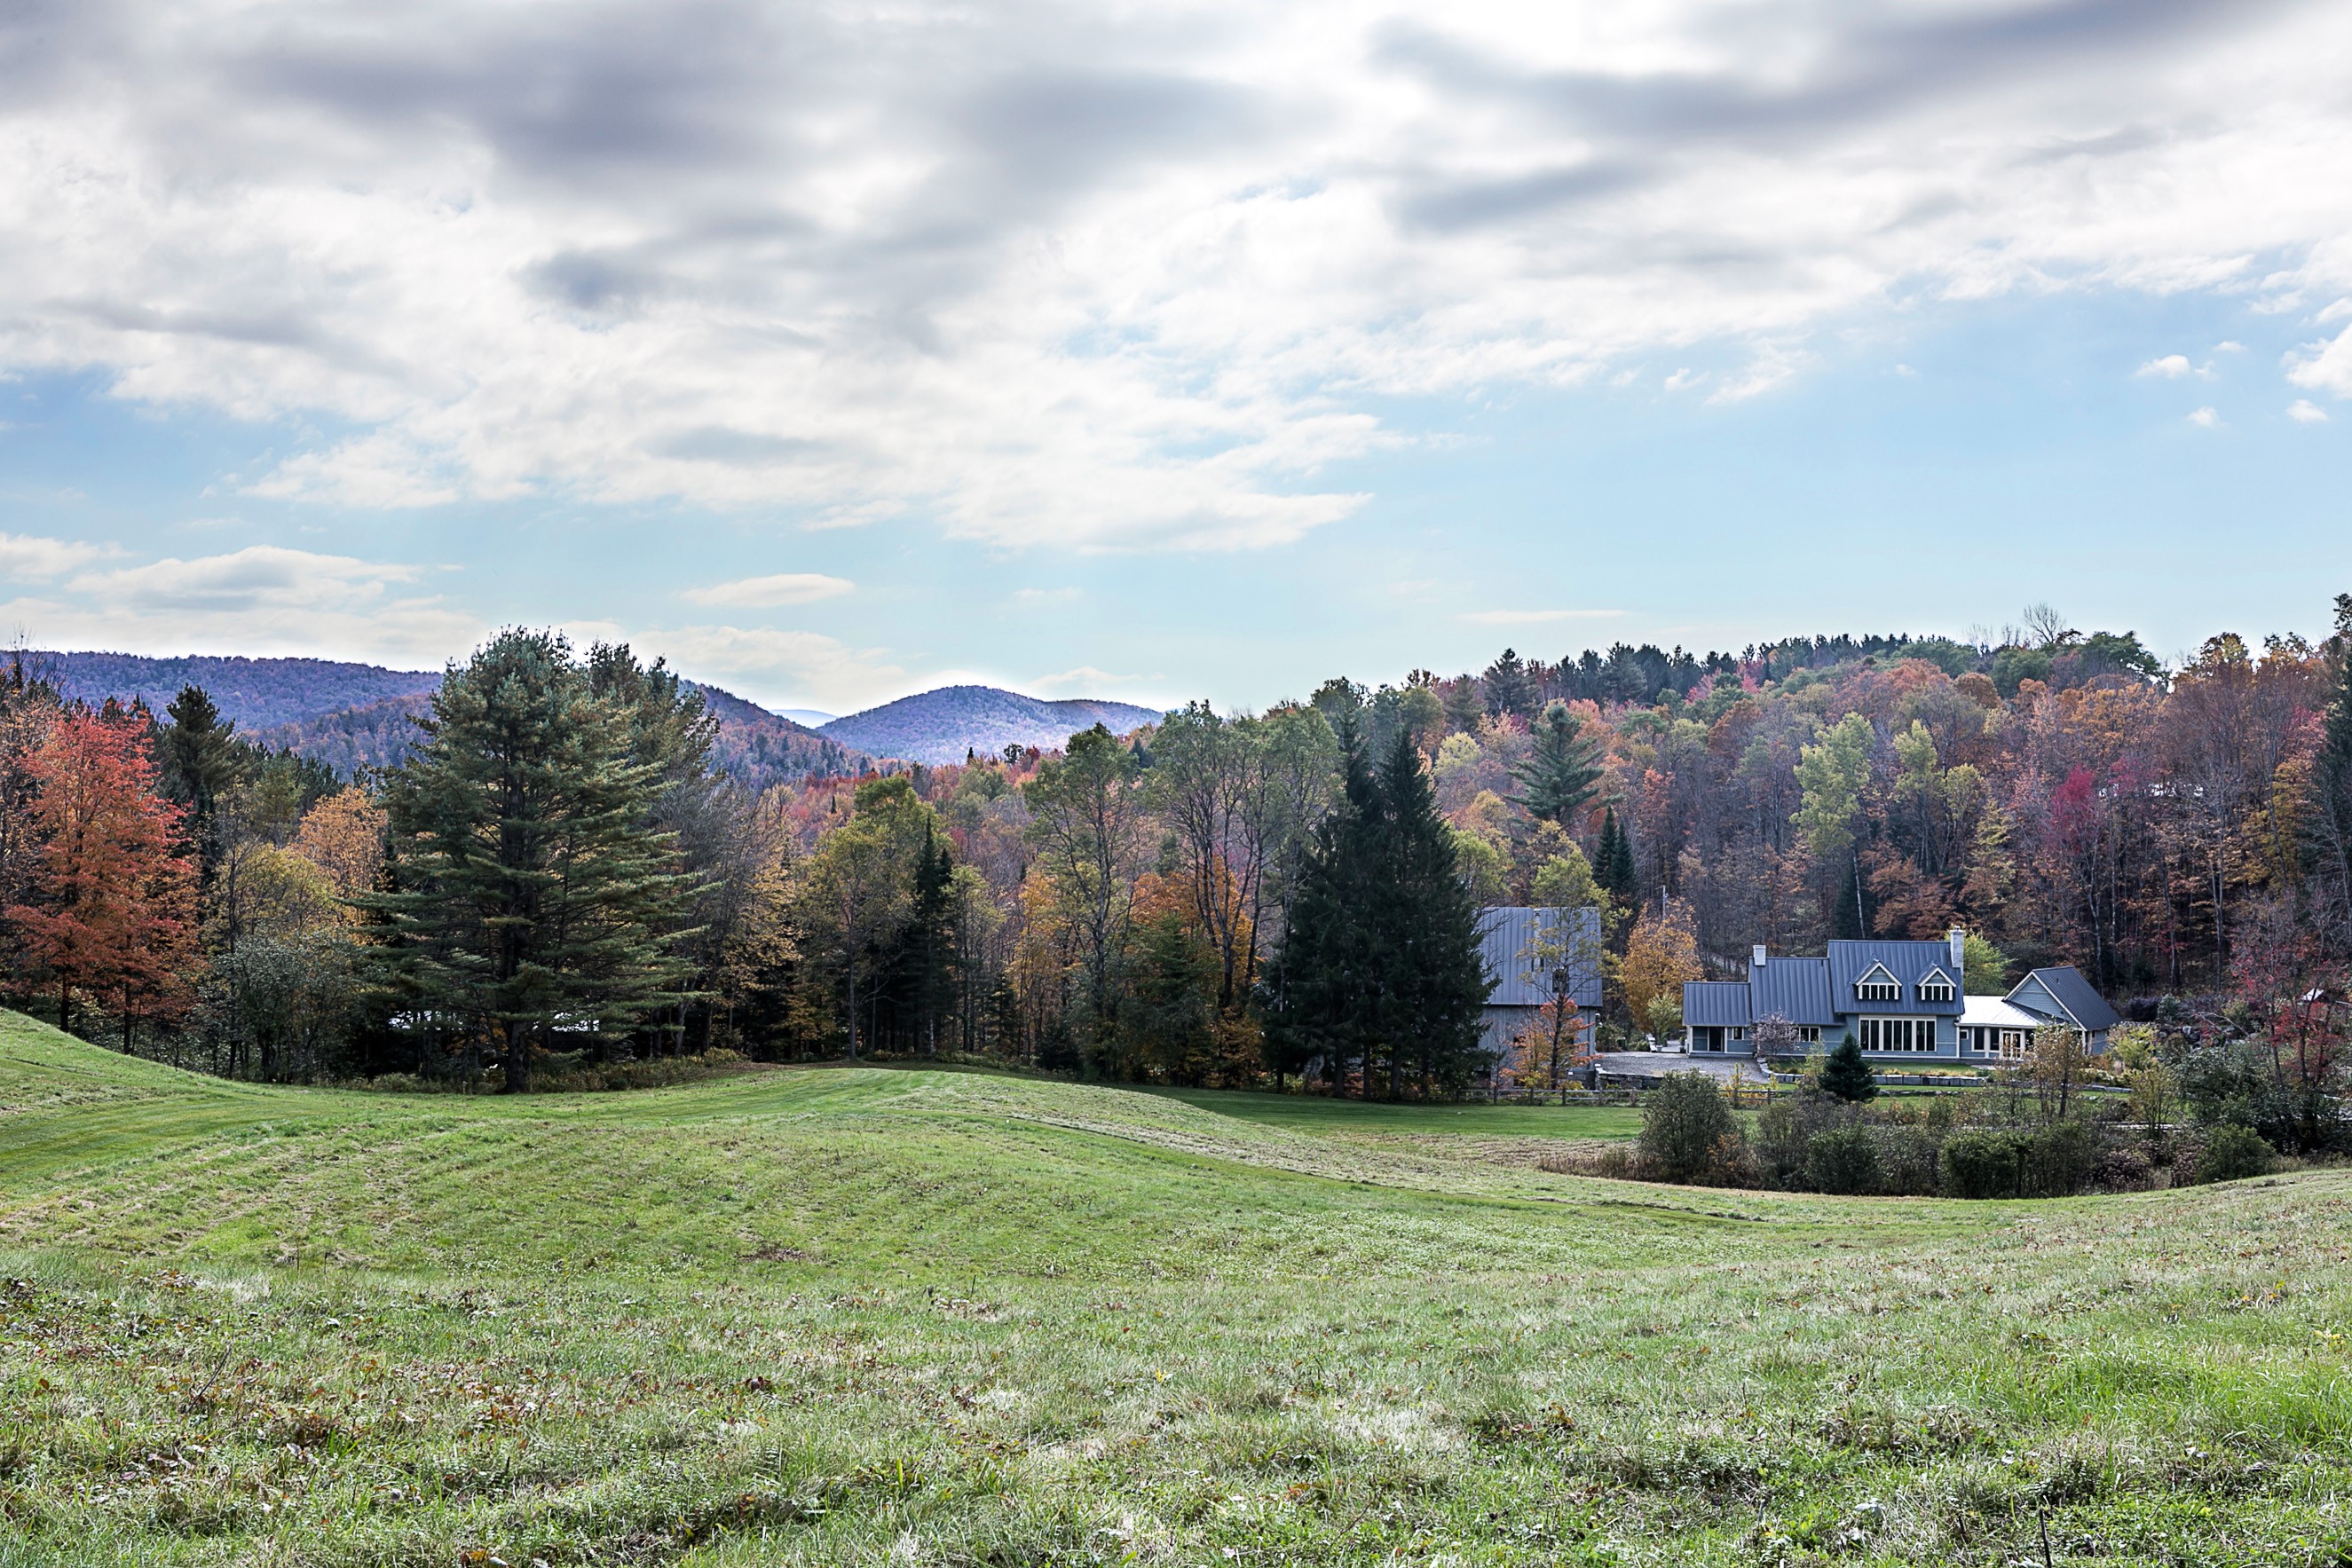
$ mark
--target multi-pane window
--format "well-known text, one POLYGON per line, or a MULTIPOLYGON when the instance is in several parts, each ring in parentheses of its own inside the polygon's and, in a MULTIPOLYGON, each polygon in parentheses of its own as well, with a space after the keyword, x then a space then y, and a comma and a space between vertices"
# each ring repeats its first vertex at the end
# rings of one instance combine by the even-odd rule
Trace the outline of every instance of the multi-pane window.
POLYGON ((1819 1026, 1800 1026, 1797 1030, 1800 1040, 1808 1043, 1819 1043, 1821 1037, 1821 1030, 1819 1026))
POLYGON ((1881 979, 1874 977, 1862 980, 1856 984, 1857 998, 1865 1001, 1894 1001, 1899 999, 1900 985, 1892 979, 1881 979))
POLYGON ((1931 1052, 1936 1049, 1934 1022, 1933 1019, 1882 1018, 1864 1018, 1857 1020, 1857 1037, 1864 1051, 1883 1052, 1917 1051, 1931 1052))
POLYGON ((1955 999, 1955 991, 1951 982, 1938 972, 1923 980, 1919 987, 1920 1000, 1927 1003, 1949 1003, 1955 999))

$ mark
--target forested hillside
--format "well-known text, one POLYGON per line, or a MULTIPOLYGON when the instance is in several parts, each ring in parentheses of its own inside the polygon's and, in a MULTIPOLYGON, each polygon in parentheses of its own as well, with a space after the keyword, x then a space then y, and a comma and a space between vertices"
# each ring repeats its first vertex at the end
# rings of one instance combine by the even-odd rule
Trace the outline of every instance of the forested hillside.
MULTIPOLYGON (((754 794, 773 785, 808 778, 831 778, 869 770, 878 766, 877 759, 715 687, 697 685, 718 725, 712 750, 712 767, 754 794)), ((318 760, 348 778, 357 767, 389 768, 405 761, 419 737, 413 721, 430 710, 428 695, 396 698, 257 732, 253 737, 262 745, 318 760)))
POLYGON ((1008 746, 1021 748, 1058 747, 1072 734, 1099 723, 1115 734, 1124 734, 1160 719, 1160 712, 1128 704, 1093 699, 1046 701, 992 687, 962 685, 936 689, 829 722, 820 733, 871 754, 933 764, 961 763, 969 754, 1000 757, 1008 746))
POLYGON ((159 714, 184 685, 205 688, 223 716, 248 732, 295 724, 398 698, 420 695, 439 685, 441 673, 391 670, 373 665, 302 658, 254 658, 215 656, 150 657, 96 652, 29 652, 23 655, 26 666, 67 698, 98 705, 111 697, 127 705, 137 700, 159 714))

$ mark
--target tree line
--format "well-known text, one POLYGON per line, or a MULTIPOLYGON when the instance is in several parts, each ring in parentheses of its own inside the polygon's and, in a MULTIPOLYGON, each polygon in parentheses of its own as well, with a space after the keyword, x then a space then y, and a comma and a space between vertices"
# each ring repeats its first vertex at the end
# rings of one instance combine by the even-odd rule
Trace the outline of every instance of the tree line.
POLYGON ((1738 973, 1752 943, 1803 953, 1832 936, 1970 935, 1970 988, 2001 986, 2025 966, 2071 961, 2110 994, 2242 1031, 2276 1014, 2280 998, 2341 985, 2352 936, 2352 597, 2326 643, 2221 635, 2168 671, 2128 632, 2078 632, 2042 609, 2000 638, 1811 637, 1701 658, 1622 648, 1545 664, 1507 651, 1482 671, 1367 687, 1340 678, 1259 715, 1187 705, 1145 730, 870 777, 739 789, 712 767, 712 721, 694 690, 621 647, 576 652, 552 633, 507 632, 446 674, 407 763, 350 779, 248 744, 192 688, 162 715, 61 704, 22 667, 0 687, 0 903, 16 936, 5 980, 17 999, 120 1040, 228 1072, 514 1083, 721 1050, 764 1057, 918 1055, 986 1058, 1124 1079, 1396 1095, 1457 1093, 1497 1064, 1507 1084, 1559 1079, 1562 1020, 1540 1020, 1511 1061, 1489 1064, 1478 1045, 1477 910, 1507 904, 1601 910, 1606 1046, 1673 1032, 1685 979, 1738 973))

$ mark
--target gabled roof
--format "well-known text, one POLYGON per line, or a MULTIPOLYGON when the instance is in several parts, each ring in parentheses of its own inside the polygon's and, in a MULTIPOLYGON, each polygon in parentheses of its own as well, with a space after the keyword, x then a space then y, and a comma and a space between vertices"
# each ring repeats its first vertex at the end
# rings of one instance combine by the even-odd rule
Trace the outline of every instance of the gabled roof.
POLYGON ((2047 1011, 2037 1005, 2045 995, 2056 1009, 2056 1016, 2087 1031, 2109 1030, 2122 1021, 2120 1016, 2074 967, 2053 967, 2033 970, 2009 993, 2008 1000, 2031 1011, 2047 1011))
POLYGON ((1496 982, 1486 1005, 1538 1007, 1553 998, 1552 960, 1540 957, 1538 941, 1547 936, 1559 945, 1571 974, 1570 994, 1580 1008, 1598 1009, 1602 1002, 1601 943, 1599 911, 1590 907, 1570 910, 1547 906, 1495 906, 1482 911, 1480 924, 1481 955, 1486 974, 1496 982))
POLYGON ((1683 992, 1685 1022, 1689 1027, 1746 1027, 1751 1023, 1749 987, 1746 982, 1685 982, 1683 992))
POLYGON ((1840 940, 1826 944, 1833 1004, 1843 1013, 1866 1009, 1874 1013, 1956 1016, 1963 1007, 1957 994, 1951 1002, 1919 1002, 1916 992, 1918 980, 1932 969, 1950 967, 1950 949, 1948 941, 1887 939, 1840 940), (1871 967, 1882 966, 1896 979, 1901 990, 1895 1002, 1859 1002, 1853 987, 1871 967))
POLYGON ((1748 976, 1749 1008, 1753 1019, 1779 1016, 1798 1026, 1821 1027, 1834 1025, 1837 1015, 1832 998, 1829 964, 1827 958, 1770 956, 1763 966, 1751 966, 1748 976))
POLYGON ((1959 988, 1958 983, 1943 967, 1939 966, 1930 969, 1919 977, 1917 984, 1922 987, 1939 982, 1953 988, 1957 992, 1959 988))
POLYGON ((1885 967, 1883 962, 1872 964, 1869 968, 1855 977, 1854 987, 1877 984, 1892 985, 1901 989, 1903 981, 1885 967))

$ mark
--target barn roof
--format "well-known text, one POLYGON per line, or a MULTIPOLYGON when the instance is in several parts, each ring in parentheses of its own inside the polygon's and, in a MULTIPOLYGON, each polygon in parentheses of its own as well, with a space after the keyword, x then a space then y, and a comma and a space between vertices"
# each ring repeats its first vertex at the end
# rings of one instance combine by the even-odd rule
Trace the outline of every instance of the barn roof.
POLYGON ((1481 956, 1494 988, 1486 1001, 1489 1006, 1540 1006, 1553 998, 1552 967, 1563 964, 1570 971, 1570 994, 1580 1008, 1598 1009, 1601 1002, 1601 943, 1599 910, 1590 907, 1572 909, 1547 906, 1496 906, 1483 910, 1480 924, 1481 956))

